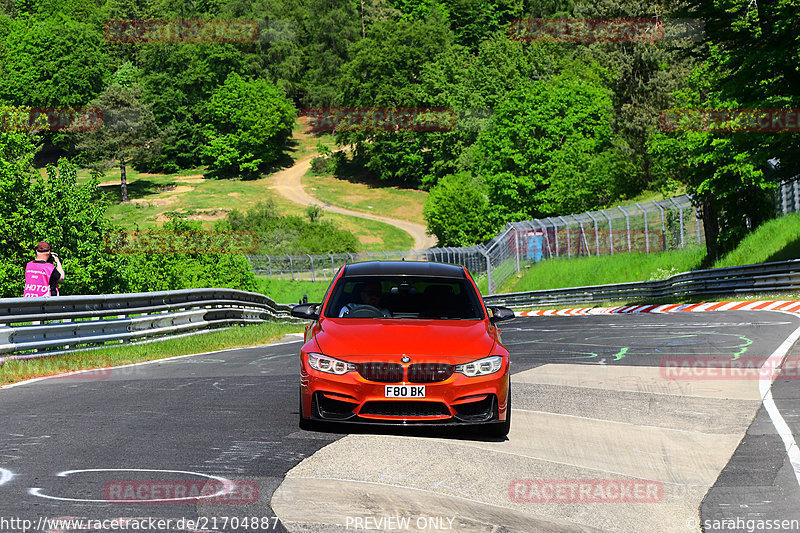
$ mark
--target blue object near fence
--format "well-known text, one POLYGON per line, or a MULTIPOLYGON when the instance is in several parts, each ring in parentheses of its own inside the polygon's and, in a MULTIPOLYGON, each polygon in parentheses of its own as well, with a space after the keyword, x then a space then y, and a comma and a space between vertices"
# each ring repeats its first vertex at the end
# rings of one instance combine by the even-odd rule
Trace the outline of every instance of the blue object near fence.
POLYGON ((541 261, 542 257, 543 235, 537 232, 538 233, 528 233, 528 258, 536 262, 541 261))

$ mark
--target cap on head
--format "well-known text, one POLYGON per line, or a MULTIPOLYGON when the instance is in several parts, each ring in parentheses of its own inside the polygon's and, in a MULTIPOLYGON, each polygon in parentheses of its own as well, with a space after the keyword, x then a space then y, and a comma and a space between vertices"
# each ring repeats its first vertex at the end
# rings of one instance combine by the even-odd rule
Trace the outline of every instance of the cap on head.
POLYGON ((51 250, 50 245, 46 242, 40 242, 36 247, 36 251, 41 253, 48 252, 51 250))

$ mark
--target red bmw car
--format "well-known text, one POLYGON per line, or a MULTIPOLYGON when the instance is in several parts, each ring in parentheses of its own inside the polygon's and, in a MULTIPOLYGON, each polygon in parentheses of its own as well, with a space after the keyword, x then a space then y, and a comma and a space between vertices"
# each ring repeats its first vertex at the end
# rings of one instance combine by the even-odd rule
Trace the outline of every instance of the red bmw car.
POLYGON ((486 308, 473 280, 463 267, 431 262, 371 262, 347 265, 340 270, 328 289, 323 302, 294 306, 293 316, 314 320, 306 329, 305 343, 301 349, 300 426, 308 430, 321 421, 348 423, 481 425, 489 436, 505 436, 510 428, 509 352, 501 343, 496 322, 515 317, 510 309, 499 307, 486 308))

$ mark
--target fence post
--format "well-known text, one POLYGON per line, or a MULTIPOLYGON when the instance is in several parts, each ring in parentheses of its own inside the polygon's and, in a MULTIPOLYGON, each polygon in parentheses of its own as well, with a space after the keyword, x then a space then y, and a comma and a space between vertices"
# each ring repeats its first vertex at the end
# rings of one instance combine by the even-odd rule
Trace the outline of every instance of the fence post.
POLYGON ((683 207, 679 204, 672 198, 669 199, 674 205, 678 207, 679 211, 680 225, 680 231, 681 249, 685 248, 684 235, 684 220, 683 207))
MULTIPOLYGON (((548 234, 547 229, 542 220, 538 219, 533 219, 539 225, 543 235, 543 242, 546 244, 548 253, 548 259, 553 257, 552 249, 548 234)), ((543 257, 544 259, 544 255, 542 253, 543 257)), ((543 251, 544 253, 544 248, 543 251)))
MULTIPOLYGON (((596 218, 590 212, 585 213, 590 217, 594 224, 595 237, 596 249, 596 256, 600 256, 599 237, 598 222, 596 218)), ((587 252, 588 250, 588 242, 587 244, 587 252)))
POLYGON ((591 255, 588 244, 588 240, 586 237, 584 228, 581 220, 577 218, 574 214, 570 216, 578 223, 580 230, 579 240, 578 245, 578 255, 580 255, 580 242, 582 237, 587 252, 587 256, 591 255))
POLYGON ((314 282, 315 282, 315 275, 314 268, 313 257, 309 254, 305 254, 309 257, 311 264, 311 281, 314 282))
POLYGON ((386 257, 386 260, 390 260, 389 259, 388 251, 385 251, 384 249, 384 253, 386 257))
POLYGON ((520 239, 520 232, 515 228, 515 232, 516 264, 516 271, 518 275, 520 272, 520 239))
POLYGON ((493 294, 492 284, 491 269, 491 262, 489 257, 488 252, 484 252, 482 249, 477 250, 484 256, 486 261, 487 277, 487 290, 489 296, 493 294))
POLYGON ((558 235, 558 228, 557 224, 553 221, 551 217, 547 217, 545 220, 551 224, 554 230, 555 247, 556 251, 556 258, 560 257, 560 249, 558 235))
POLYGON ((800 196, 799 198, 800 190, 800 185, 796 178, 792 183, 793 190, 794 208, 794 212, 800 212, 800 196))
POLYGON ((610 254, 614 256, 614 246, 613 233, 612 220, 608 214, 603 210, 599 212, 607 219, 609 227, 609 232, 610 254))
POLYGON ((630 222, 628 213, 626 211, 622 206, 616 206, 618 207, 620 211, 622 211, 625 217, 626 221, 627 234, 628 248, 629 253, 632 251, 631 240, 630 222))
POLYGON ((647 211, 642 207, 640 203, 637 202, 635 205, 642 211, 644 217, 645 235, 646 253, 650 253, 649 238, 649 231, 647 215, 647 211))
POLYGON ((667 247, 666 246, 666 237, 665 216, 665 212, 663 207, 655 201, 651 202, 660 210, 661 215, 662 237, 662 251, 666 251, 667 247))
POLYGON ((289 259, 290 269, 291 279, 294 280, 293 265, 292 259, 290 255, 288 253, 287 256, 289 259))
POLYGON ((272 276, 271 259, 271 258, 268 254, 267 256, 268 262, 268 266, 270 278, 272 276))
POLYGON ((568 258, 571 258, 571 242, 569 225, 567 221, 562 217, 564 216, 558 216, 559 219, 564 223, 566 230, 567 245, 568 251, 568 258))
POLYGON ((788 186, 787 188, 788 182, 783 180, 780 185, 782 204, 782 211, 784 216, 788 214, 789 210, 788 205, 788 186))

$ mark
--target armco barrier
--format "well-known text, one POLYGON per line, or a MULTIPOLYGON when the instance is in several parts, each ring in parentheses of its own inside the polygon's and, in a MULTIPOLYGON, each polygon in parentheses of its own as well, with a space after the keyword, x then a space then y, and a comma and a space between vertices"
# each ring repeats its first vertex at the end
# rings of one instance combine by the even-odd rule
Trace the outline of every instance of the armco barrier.
POLYGON ((500 305, 518 309, 529 308, 533 306, 552 306, 556 305, 621 301, 632 302, 649 302, 672 297, 707 295, 741 295, 796 290, 800 290, 800 260, 701 270, 678 274, 664 280, 569 288, 492 295, 483 298, 487 305, 500 305))
POLYGON ((147 338, 168 338, 209 328, 246 323, 257 323, 269 320, 292 320, 290 306, 276 303, 265 295, 230 289, 189 289, 175 291, 87 296, 73 296, 0 299, 0 361, 48 356, 82 347, 147 338))
MULTIPOLYGON (((290 306, 276 303, 264 295, 230 289, 189 289, 162 292, 106 295, 0 299, 0 361, 48 356, 84 347, 149 338, 169 338, 213 327, 273 320, 293 320, 290 306)), ((800 260, 695 271, 676 275, 664 280, 514 293, 485 296, 486 305, 500 305, 518 309, 542 306, 620 301, 633 302, 649 302, 671 297, 707 295, 730 295, 800 290, 800 260)))

